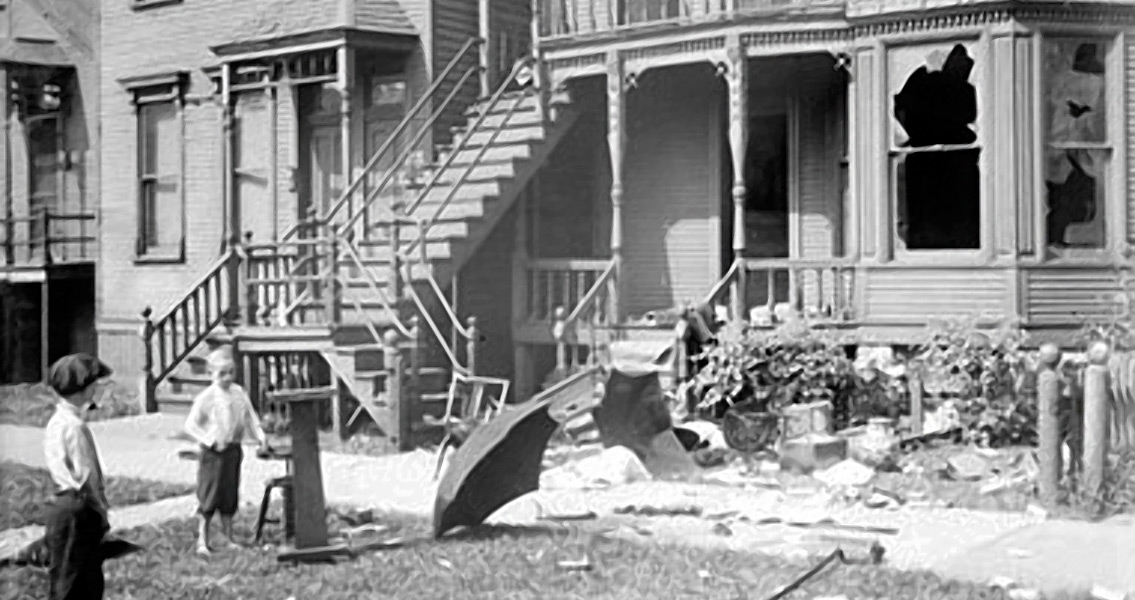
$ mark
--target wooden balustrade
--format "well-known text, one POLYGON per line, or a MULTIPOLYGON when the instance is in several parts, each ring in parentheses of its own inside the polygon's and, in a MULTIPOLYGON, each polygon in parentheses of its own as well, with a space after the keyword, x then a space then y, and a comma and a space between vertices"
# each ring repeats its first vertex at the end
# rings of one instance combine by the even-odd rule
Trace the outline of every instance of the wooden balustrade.
POLYGON ((232 279, 229 274, 240 265, 242 251, 238 245, 229 249, 214 266, 190 287, 190 292, 164 314, 154 319, 152 307, 147 307, 142 311, 143 325, 141 335, 145 350, 143 373, 145 380, 145 404, 148 412, 157 412, 156 389, 158 384, 168 376, 179 363, 223 321, 235 321, 241 308, 232 304, 232 279))
POLYGON ((817 260, 789 259, 738 259, 704 298, 703 304, 730 306, 730 318, 752 321, 757 325, 771 324, 784 317, 784 310, 813 322, 828 323, 853 323, 858 317, 855 304, 855 269, 852 262, 842 259, 817 260), (745 314, 736 314, 738 307, 743 310, 745 314), (740 280, 744 285, 733 285, 740 280))
POLYGON ((334 274, 333 251, 326 237, 307 237, 271 244, 246 244, 245 281, 248 308, 246 322, 255 325, 295 325, 328 324, 333 316, 327 306, 336 304, 335 294, 329 283, 328 274, 334 274))
POLYGON ((0 218, 0 265, 9 267, 28 266, 39 266, 93 262, 97 254, 96 216, 92 213, 59 213, 43 210, 32 216, 0 218))
MULTIPOLYGON (((240 358, 243 362, 247 391, 262 419, 273 419, 279 422, 287 422, 291 417, 287 403, 274 402, 270 400, 269 394, 283 390, 308 389, 328 386, 332 384, 333 377, 327 364, 317 352, 267 352, 244 355, 240 358)), ((331 425, 329 410, 320 414, 321 428, 331 425)))
POLYGON ((788 15, 806 12, 813 15, 822 13, 837 14, 843 10, 843 3, 830 0, 540 0, 537 14, 539 35, 544 38, 580 35, 623 30, 663 22, 694 22, 715 20, 734 15, 788 15))
MULTIPOLYGON (((587 293, 596 283, 610 264, 610 259, 533 259, 528 261, 526 269, 526 298, 523 315, 526 320, 536 322, 552 322, 557 307, 565 307, 569 310, 576 308, 587 293)), ((606 316, 602 313, 595 316, 606 316)))
MULTIPOLYGON (((613 312, 610 303, 615 296, 617 281, 616 261, 609 259, 603 269, 570 307, 570 312, 562 304, 552 309, 552 335, 557 346, 555 373, 559 379, 597 362, 597 333, 599 329, 613 326, 613 312), (587 332, 586 340, 581 340, 578 334, 581 329, 587 332)), ((578 291, 584 289, 581 284, 588 279, 581 276, 577 281, 578 291)), ((576 271, 580 274, 587 274, 591 271, 576 271)), ((571 288, 569 277, 567 289, 571 288)))

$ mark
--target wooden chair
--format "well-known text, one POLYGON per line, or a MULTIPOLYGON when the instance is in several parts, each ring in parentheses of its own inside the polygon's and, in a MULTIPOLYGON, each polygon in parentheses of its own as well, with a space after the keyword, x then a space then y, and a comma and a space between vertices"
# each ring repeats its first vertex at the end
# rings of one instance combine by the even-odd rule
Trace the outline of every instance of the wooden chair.
POLYGON ((437 450, 436 465, 433 479, 438 480, 447 448, 460 446, 476 426, 486 423, 503 410, 511 383, 508 379, 479 376, 465 375, 455 372, 452 377, 444 416, 440 419, 427 418, 427 422, 443 427, 445 431, 445 435, 437 450), (458 404, 458 388, 463 385, 470 386, 470 395, 458 404), (499 397, 486 396, 486 388, 493 385, 501 387, 499 397))

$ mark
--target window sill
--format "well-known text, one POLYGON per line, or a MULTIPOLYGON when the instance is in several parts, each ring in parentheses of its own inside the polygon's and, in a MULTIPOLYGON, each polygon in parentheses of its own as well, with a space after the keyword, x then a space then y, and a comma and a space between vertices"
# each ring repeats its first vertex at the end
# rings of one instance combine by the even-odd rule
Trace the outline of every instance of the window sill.
POLYGON ((159 7, 168 5, 179 4, 183 2, 183 0, 130 0, 132 10, 137 11, 159 7))
POLYGON ((134 265, 163 265, 184 264, 186 259, 182 256, 174 255, 164 255, 158 254, 156 255, 150 255, 136 256, 134 260, 134 265))

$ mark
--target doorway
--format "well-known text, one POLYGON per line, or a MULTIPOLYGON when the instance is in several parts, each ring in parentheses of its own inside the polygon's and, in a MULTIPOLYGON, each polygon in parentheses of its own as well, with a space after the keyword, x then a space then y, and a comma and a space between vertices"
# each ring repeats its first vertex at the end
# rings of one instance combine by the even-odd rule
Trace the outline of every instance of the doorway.
POLYGON ((299 91, 300 135, 299 171, 298 175, 300 196, 298 204, 299 218, 303 221, 313 210, 324 215, 335 203, 344 189, 344 175, 342 161, 342 145, 340 121, 340 93, 330 84, 302 86, 299 91))

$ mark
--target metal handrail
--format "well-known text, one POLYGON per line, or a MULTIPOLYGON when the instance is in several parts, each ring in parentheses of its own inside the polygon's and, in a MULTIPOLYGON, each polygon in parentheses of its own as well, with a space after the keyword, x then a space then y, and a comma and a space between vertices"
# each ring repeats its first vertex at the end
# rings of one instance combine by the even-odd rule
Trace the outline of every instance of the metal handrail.
MULTIPOLYGON (((375 188, 367 193, 358 211, 354 211, 338 230, 341 235, 350 235, 350 230, 362 215, 366 212, 394 178, 398 171, 413 153, 416 146, 430 130, 432 126, 449 106, 453 99, 460 91, 472 73, 479 71, 482 67, 478 66, 468 69, 446 97, 430 115, 397 159, 384 177, 375 188)), ((392 135, 387 141, 389 142, 396 138, 392 135)))
MULTIPOLYGON (((422 204, 436 183, 452 164, 456 158, 465 148, 471 138, 481 127, 487 117, 500 101, 508 87, 518 74, 532 62, 532 56, 516 62, 508 78, 499 86, 488 103, 484 106, 473 125, 469 127, 456 147, 450 151, 444 164, 436 170, 431 179, 413 203, 405 208, 405 214, 410 215, 422 204)), ((427 232, 437 221, 442 211, 447 208, 453 197, 483 156, 504 127, 504 123, 508 121, 526 98, 526 96, 521 96, 513 104, 505 115, 500 126, 494 129, 491 139, 483 144, 476 158, 471 162, 457 182, 451 185, 449 194, 432 216, 426 226, 427 232)), ((414 245, 424 241, 420 238, 409 243, 409 249, 413 249, 414 245)))
POLYGON ((713 287, 703 300, 703 304, 707 304, 713 302, 735 278, 742 267, 744 263, 745 259, 739 257, 734 260, 729 268, 713 287))
POLYGON ((363 277, 368 286, 382 304, 384 309, 391 317, 396 329, 406 337, 411 337, 411 331, 399 320, 397 311, 391 306, 390 302, 385 293, 378 286, 378 284, 370 272, 363 264, 361 258, 351 243, 344 243, 342 246, 363 277))
POLYGON ((571 313, 564 319, 563 324, 566 328, 571 326, 582 314, 586 307, 594 302, 597 298, 602 288, 615 276, 616 270, 616 261, 611 260, 608 266, 583 297, 579 301, 571 313))
MULTIPOLYGON (((356 191, 371 170, 385 153, 391 148, 398 137, 403 131, 418 115, 456 66, 473 48, 485 43, 480 37, 471 37, 458 51, 422 96, 406 115, 380 148, 375 152, 364 167, 361 176, 353 181, 340 196, 330 212, 323 219, 328 222, 356 191)), ((286 240, 295 235, 304 224, 297 222, 282 238, 286 240)), ((348 169, 349 165, 344 165, 344 169, 348 169)), ((454 89, 461 89, 458 85, 454 89)))

